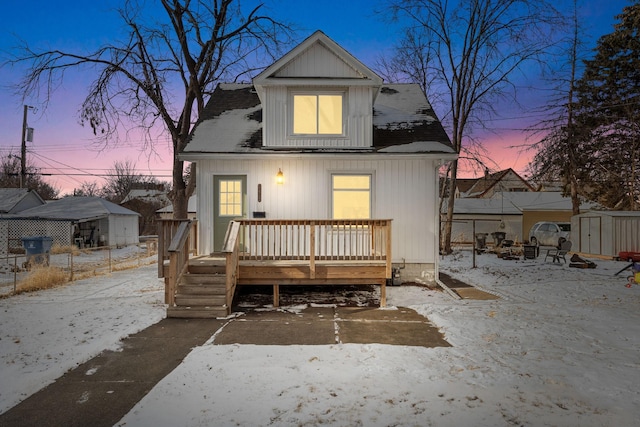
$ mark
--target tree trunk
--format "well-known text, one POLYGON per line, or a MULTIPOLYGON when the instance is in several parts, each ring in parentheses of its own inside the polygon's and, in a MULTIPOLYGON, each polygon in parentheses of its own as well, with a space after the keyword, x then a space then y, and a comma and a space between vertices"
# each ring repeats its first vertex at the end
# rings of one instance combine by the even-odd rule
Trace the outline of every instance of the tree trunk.
POLYGON ((451 246, 452 226, 454 209, 456 181, 457 175, 458 160, 457 159, 452 162, 451 166, 451 170, 448 201, 447 212, 445 226, 444 241, 444 245, 443 252, 446 254, 450 254, 452 251, 451 246))
POLYGON ((580 214, 580 200, 579 195, 578 186, 575 175, 575 169, 570 176, 570 193, 572 204, 572 215, 576 215, 580 214))
POLYGON ((171 199, 173 206, 173 219, 188 219, 188 198, 183 173, 184 162, 179 160, 178 159, 178 152, 174 152, 173 171, 173 187, 171 193, 171 199))

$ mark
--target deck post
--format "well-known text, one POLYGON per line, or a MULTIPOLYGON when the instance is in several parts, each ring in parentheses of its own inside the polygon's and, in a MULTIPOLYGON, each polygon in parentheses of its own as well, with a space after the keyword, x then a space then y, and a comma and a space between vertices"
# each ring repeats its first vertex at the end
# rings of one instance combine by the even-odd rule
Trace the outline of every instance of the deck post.
POLYGON ((387 278, 392 278, 392 268, 393 270, 392 261, 392 235, 391 220, 385 222, 386 224, 386 246, 385 250, 386 254, 386 274, 387 278))
POLYGON ((309 264, 310 270, 310 278, 314 280, 316 276, 315 259, 315 255, 316 227, 315 222, 312 221, 310 224, 310 266, 309 264))
POLYGON ((274 308, 277 307, 279 307, 279 286, 278 284, 274 284, 273 287, 273 302, 274 308))
POLYGON ((380 307, 386 307, 386 280, 382 280, 380 284, 380 307))

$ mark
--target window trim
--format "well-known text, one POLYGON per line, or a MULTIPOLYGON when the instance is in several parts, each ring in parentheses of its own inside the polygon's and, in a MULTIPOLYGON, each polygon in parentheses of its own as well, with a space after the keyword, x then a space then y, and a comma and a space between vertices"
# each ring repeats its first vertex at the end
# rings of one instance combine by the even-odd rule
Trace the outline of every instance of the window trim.
POLYGON ((289 121, 288 126, 288 133, 290 138, 307 138, 326 139, 345 138, 347 134, 347 106, 348 108, 347 97, 348 93, 346 89, 328 89, 320 90, 304 89, 290 90, 288 96, 290 108, 288 114, 289 121), (342 97, 342 114, 341 133, 295 133, 294 130, 295 119, 294 98, 297 95, 307 96, 338 95, 342 97))
MULTIPOLYGON (((330 199, 330 215, 331 219, 336 219, 334 215, 335 200, 334 195, 335 190, 334 185, 334 176, 352 176, 356 177, 365 176, 369 178, 369 214, 368 218, 358 218, 361 219, 374 219, 374 183, 375 175, 373 171, 343 172, 335 171, 330 173, 329 179, 330 199)), ((345 218, 348 219, 356 219, 354 218, 345 218)))

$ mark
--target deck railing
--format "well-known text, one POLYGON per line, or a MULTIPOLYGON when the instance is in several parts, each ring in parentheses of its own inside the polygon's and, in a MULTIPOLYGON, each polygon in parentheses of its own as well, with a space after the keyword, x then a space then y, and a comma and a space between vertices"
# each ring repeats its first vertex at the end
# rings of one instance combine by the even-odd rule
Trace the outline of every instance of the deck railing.
POLYGON ((188 267, 188 261, 191 253, 192 241, 192 234, 195 227, 195 221, 186 220, 180 222, 173 235, 171 240, 168 245, 167 250, 169 261, 167 273, 165 279, 165 303, 172 307, 175 303, 175 295, 180 275, 184 273, 188 267))
POLYGON ((225 256, 225 271, 226 275, 225 280, 225 297, 227 307, 231 307, 236 288, 239 270, 239 259, 240 223, 236 221, 231 221, 228 226, 222 252, 225 256))
POLYGON ((188 250, 189 254, 195 254, 197 249, 197 221, 184 219, 180 220, 170 219, 158 219, 158 277, 160 278, 165 277, 165 265, 170 256, 169 247, 181 224, 189 222, 191 224, 189 228, 189 243, 188 250))
POLYGON ((241 226, 240 235, 240 260, 309 260, 313 271, 314 261, 385 261, 388 266, 388 277, 391 277, 391 220, 385 219, 320 220, 244 219, 239 221, 241 226))

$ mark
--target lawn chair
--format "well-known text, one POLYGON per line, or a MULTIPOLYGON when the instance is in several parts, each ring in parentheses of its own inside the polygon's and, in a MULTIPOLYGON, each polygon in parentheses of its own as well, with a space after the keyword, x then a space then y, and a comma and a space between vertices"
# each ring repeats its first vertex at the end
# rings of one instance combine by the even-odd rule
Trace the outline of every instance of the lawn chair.
POLYGON ((570 250, 572 246, 572 241, 564 241, 558 248, 548 249, 545 258, 545 262, 548 257, 552 257, 552 261, 560 263, 561 258, 565 264, 566 262, 566 255, 570 250))

